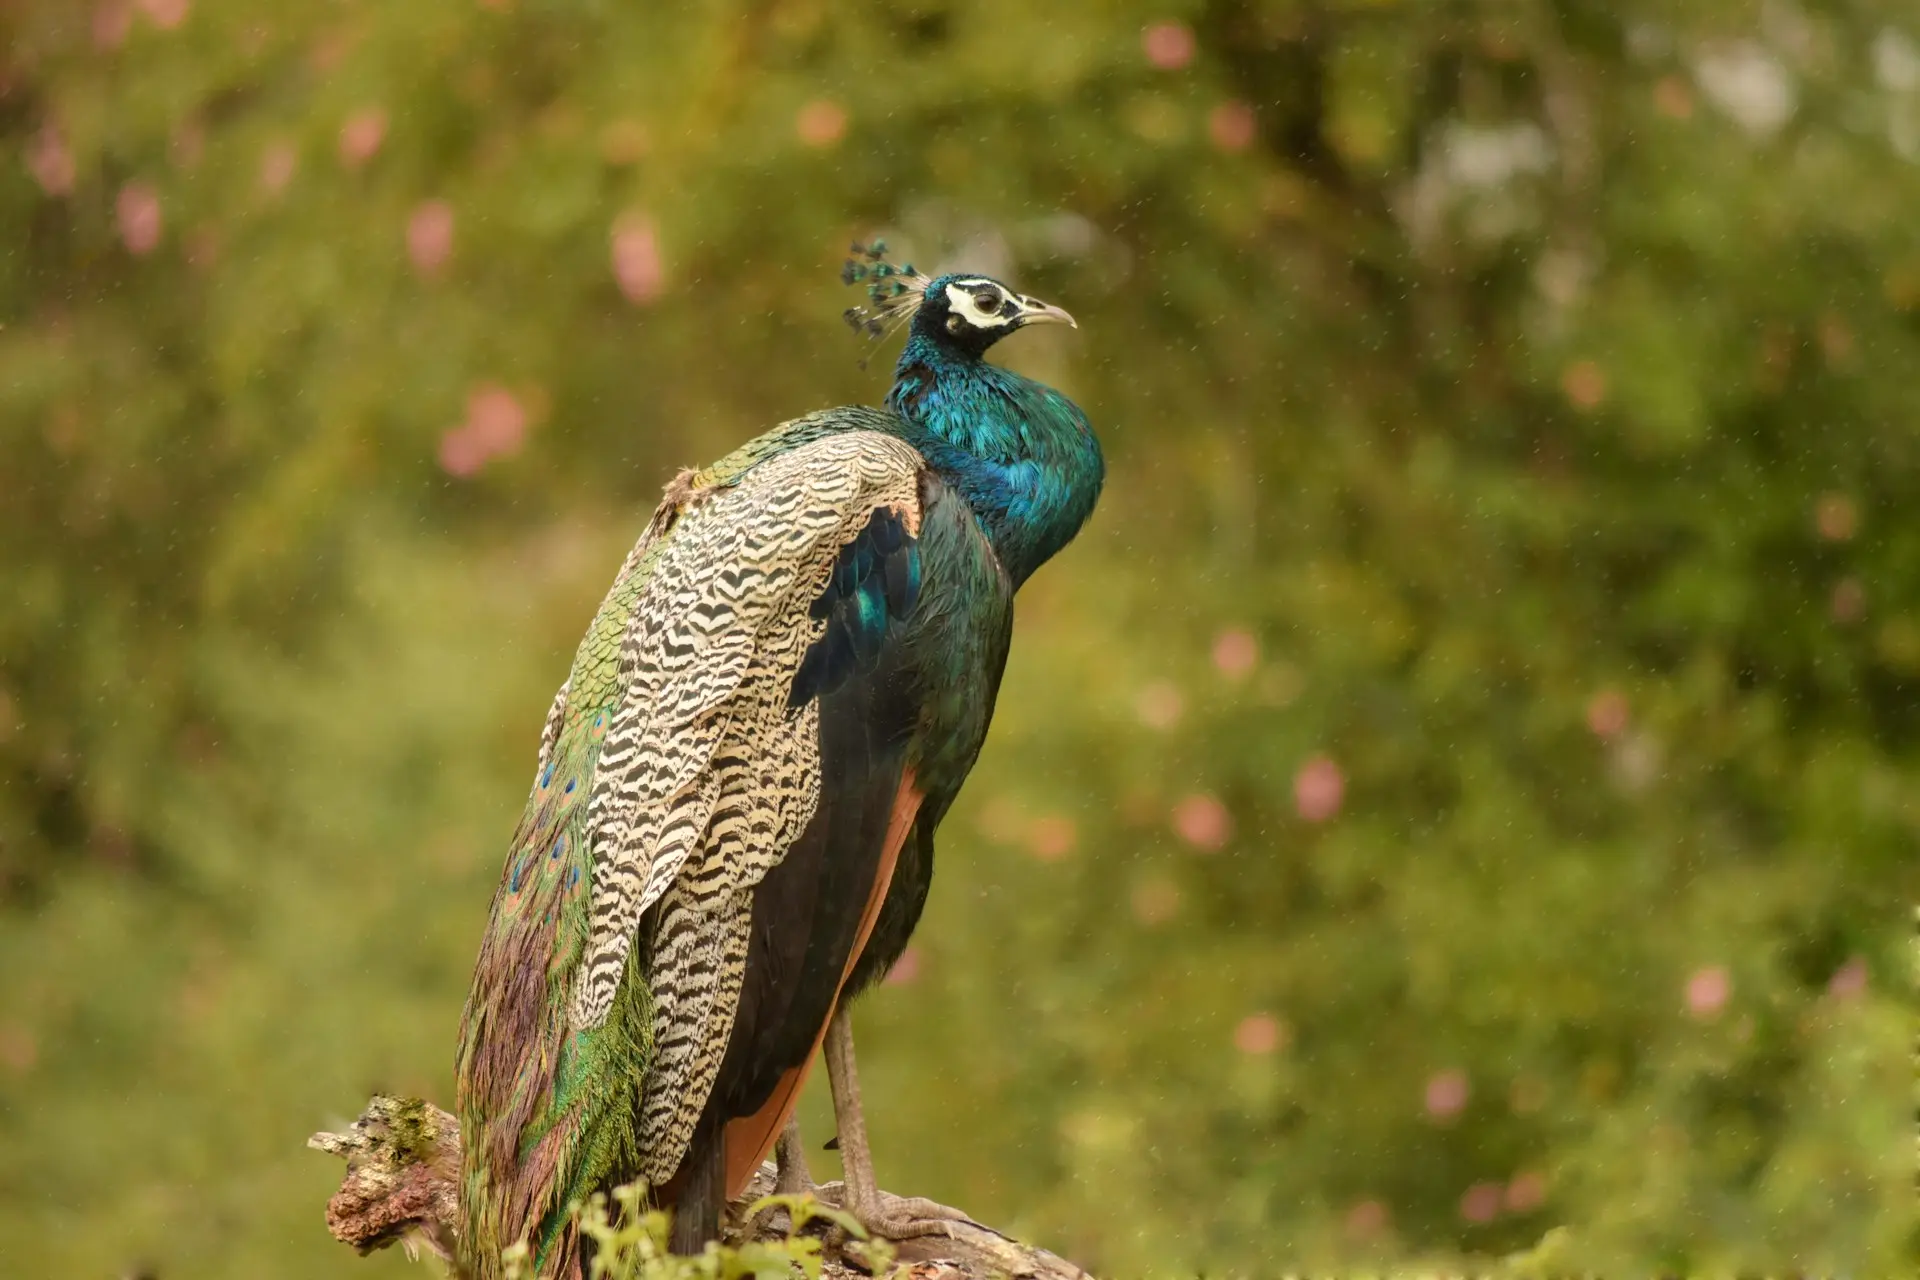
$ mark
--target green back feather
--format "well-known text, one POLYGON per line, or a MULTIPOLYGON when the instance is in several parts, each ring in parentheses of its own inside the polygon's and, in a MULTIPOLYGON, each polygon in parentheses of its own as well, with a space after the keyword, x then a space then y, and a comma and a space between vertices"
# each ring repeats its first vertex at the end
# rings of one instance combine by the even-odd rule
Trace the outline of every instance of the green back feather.
POLYGON ((557 1274, 577 1249, 567 1217, 571 1202, 587 1195, 616 1168, 633 1166, 638 1095, 651 1057, 652 1007, 635 948, 611 1017, 600 1027, 583 1034, 570 1030, 565 1009, 588 932, 592 877, 587 820, 592 778, 620 696, 619 653, 634 608, 670 535, 671 509, 664 506, 642 553, 631 559, 598 611, 578 650, 527 805, 495 895, 463 1022, 457 1064, 463 1144, 463 1252, 476 1280, 493 1280, 500 1273, 499 1250, 526 1238, 535 1248, 536 1275, 557 1274))

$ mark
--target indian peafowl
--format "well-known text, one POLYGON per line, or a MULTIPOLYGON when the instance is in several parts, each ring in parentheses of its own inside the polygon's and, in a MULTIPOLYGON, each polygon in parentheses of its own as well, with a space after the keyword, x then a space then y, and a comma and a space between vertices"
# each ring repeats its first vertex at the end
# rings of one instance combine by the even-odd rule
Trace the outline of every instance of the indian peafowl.
POLYGON ((782 424, 710 467, 675 479, 594 618, 544 724, 534 784, 493 900, 459 1034, 457 1103, 463 1143, 461 1248, 473 1276, 495 1280, 503 1247, 526 1239, 540 1277, 574 1276, 587 1264, 568 1209, 593 1192, 641 1177, 675 1214, 674 1247, 692 1252, 718 1233, 721 1211, 784 1135, 813 1056, 826 1047, 850 1210, 883 1236, 920 1234, 928 1225, 881 1213, 855 1083, 846 1005, 900 957, 931 885, 934 833, 982 748, 1009 646, 1014 591, 1082 528, 1103 483, 1103 455, 1083 413, 1062 394, 983 360, 993 343, 1030 323, 1075 323, 1067 313, 979 275, 924 276, 859 245, 843 277, 869 294, 848 320, 877 337, 909 328, 885 406, 826 409, 782 424))

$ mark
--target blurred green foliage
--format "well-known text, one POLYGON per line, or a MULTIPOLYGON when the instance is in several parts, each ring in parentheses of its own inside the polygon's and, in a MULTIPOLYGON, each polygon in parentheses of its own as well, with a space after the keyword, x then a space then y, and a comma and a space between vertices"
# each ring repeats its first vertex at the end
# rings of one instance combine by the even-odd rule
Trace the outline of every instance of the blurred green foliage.
MULTIPOLYGON (((1112 1275, 1240 1274, 1534 1253, 1544 1273, 1910 1272, 1916 1248, 1906 903, 1920 896, 1920 527, 1907 516, 1920 448, 1920 21, 1895 0, 1018 3, 448 3, 25 0, 0 11, 0 566, 0 1270, 10 1275, 401 1276, 404 1260, 348 1258, 320 1222, 337 1169, 300 1143, 380 1087, 448 1099, 454 1021, 547 701, 602 590, 670 474, 802 410, 883 394, 834 319, 845 240, 879 229, 920 263, 996 271, 1077 314, 1080 334, 1022 336, 1003 358, 1073 393, 1104 434, 1114 478, 1090 531, 1027 589, 994 736, 944 835, 934 898, 913 953, 859 1017, 883 1183, 965 1206, 1112 1275)), ((830 1130, 818 1081, 804 1112, 817 1141, 830 1130)))

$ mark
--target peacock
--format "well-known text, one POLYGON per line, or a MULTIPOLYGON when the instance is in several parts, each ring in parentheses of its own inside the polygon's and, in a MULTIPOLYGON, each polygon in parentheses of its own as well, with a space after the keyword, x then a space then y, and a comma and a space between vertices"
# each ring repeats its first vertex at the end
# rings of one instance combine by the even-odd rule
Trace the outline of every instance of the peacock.
POLYGON ((876 339, 908 329, 883 407, 833 407, 783 423, 711 466, 675 477, 592 620, 544 723, 533 785, 495 892, 462 1020, 456 1060, 463 1262, 479 1280, 500 1276, 502 1248, 525 1240, 538 1277, 581 1275, 589 1262, 568 1210, 596 1191, 640 1179, 675 1216, 672 1247, 693 1253, 718 1235, 723 1209, 778 1144, 783 1188, 805 1184, 792 1113, 813 1059, 825 1050, 845 1171, 845 1207, 875 1233, 900 1238, 936 1229, 938 1208, 915 1200, 882 1212, 861 1110, 846 1006, 898 960, 920 917, 931 883, 935 833, 981 750, 1009 650, 1015 591, 1083 527, 1103 486, 1103 455, 1084 413, 1063 394, 983 359, 994 343, 1029 324, 1076 324, 1068 313, 980 274, 922 274, 858 244, 842 278, 867 293, 848 321, 876 339))

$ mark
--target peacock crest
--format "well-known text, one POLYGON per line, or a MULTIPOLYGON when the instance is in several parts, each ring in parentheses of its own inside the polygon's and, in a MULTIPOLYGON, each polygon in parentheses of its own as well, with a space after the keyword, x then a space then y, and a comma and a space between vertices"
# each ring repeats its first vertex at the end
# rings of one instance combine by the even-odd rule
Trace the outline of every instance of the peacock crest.
POLYGON ((853 243, 841 273, 842 284, 864 286, 869 303, 847 309, 842 316, 855 332, 865 334, 878 344, 911 318, 921 304, 930 278, 920 273, 910 264, 897 265, 887 261, 887 245, 877 238, 869 244, 853 243))

